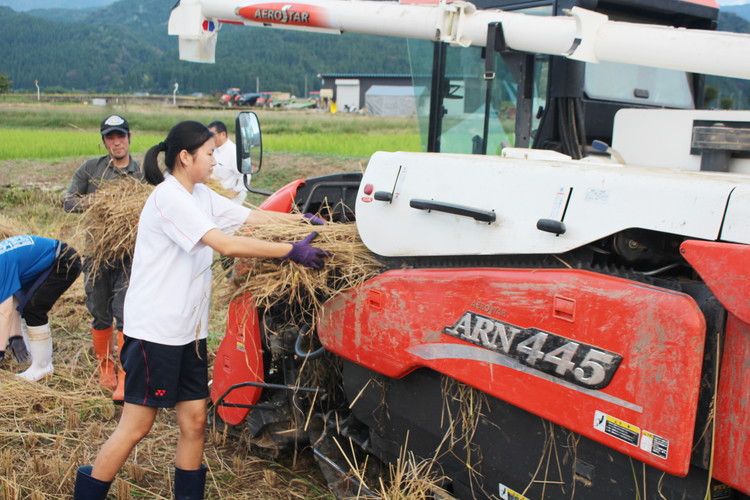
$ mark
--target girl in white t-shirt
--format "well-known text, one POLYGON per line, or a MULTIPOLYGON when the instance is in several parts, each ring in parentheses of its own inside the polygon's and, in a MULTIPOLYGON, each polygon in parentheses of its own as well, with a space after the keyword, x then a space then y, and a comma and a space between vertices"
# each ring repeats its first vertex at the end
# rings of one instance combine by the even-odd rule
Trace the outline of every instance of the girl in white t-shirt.
POLYGON ((206 468, 202 463, 208 384, 206 346, 213 251, 229 257, 257 257, 289 259, 309 267, 320 268, 325 252, 309 245, 314 233, 298 243, 278 243, 231 235, 242 224, 254 225, 283 220, 298 222, 308 216, 250 210, 219 195, 205 186, 216 163, 213 154, 215 143, 211 132, 199 122, 185 121, 173 127, 165 141, 151 148, 146 154, 143 166, 146 180, 156 187, 146 202, 140 216, 129 289, 125 299, 125 340, 120 356, 126 374, 124 408, 117 428, 100 450, 93 466, 79 466, 75 488, 75 498, 105 498, 111 482, 135 446, 150 430, 160 407, 176 407, 176 417, 180 430, 175 455, 175 498, 203 498, 206 468), (165 153, 166 176, 159 169, 157 159, 161 152, 165 153))

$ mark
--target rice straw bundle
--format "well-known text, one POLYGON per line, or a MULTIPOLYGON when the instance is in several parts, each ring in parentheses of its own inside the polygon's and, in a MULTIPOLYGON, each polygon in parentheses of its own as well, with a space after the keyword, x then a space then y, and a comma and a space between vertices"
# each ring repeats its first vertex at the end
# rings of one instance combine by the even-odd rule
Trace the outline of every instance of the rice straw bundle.
POLYGON ((314 231, 318 233, 317 238, 312 241, 312 245, 329 253, 321 270, 307 268, 290 260, 241 258, 236 260, 234 284, 236 288, 233 296, 238 297, 252 292, 258 307, 266 308, 278 303, 297 303, 303 311, 311 313, 317 310, 322 302, 344 291, 358 286, 381 271, 383 265, 362 243, 355 224, 330 223, 324 226, 314 226, 310 224, 292 224, 285 222, 265 224, 240 230, 237 234, 275 242, 298 242, 314 231))
POLYGON ((90 259, 94 273, 104 263, 119 260, 133 255, 139 217, 146 200, 154 187, 127 177, 116 181, 103 183, 92 197, 89 205, 85 211, 79 225, 79 232, 83 232, 85 243, 84 255, 90 259))
POLYGON ((232 199, 236 197, 238 193, 234 191, 223 188, 219 182, 215 179, 210 179, 205 185, 218 194, 227 198, 232 199))

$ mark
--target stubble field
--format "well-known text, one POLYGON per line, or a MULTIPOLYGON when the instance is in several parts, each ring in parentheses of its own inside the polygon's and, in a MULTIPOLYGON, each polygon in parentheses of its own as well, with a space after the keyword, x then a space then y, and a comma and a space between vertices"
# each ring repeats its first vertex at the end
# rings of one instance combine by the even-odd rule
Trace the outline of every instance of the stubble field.
MULTIPOLYGON (((24 368, 11 359, 0 364, 0 499, 70 499, 77 465, 90 463, 99 448, 115 427, 121 409, 111 403, 109 392, 98 386, 89 330, 90 318, 85 307, 81 277, 56 304, 50 315, 53 330, 55 375, 33 385, 13 377, 24 368)), ((172 124, 184 119, 233 121, 234 112, 192 112, 170 109, 159 110, 138 108, 94 109, 83 107, 0 105, 0 134, 14 130, 13 145, 0 138, 0 150, 13 148, 28 152, 0 158, 0 223, 19 233, 30 233, 63 240, 75 247, 83 245, 78 228, 79 216, 62 212, 61 199, 76 168, 87 158, 104 153, 98 133, 98 122, 109 113, 121 113, 129 119, 135 135, 143 139, 162 138, 172 124), (81 134, 88 149, 73 154, 43 157, 41 143, 50 138, 39 131, 81 134)), ((413 134, 410 148, 384 145, 383 150, 418 149, 414 122, 400 119, 393 121, 342 116, 339 124, 331 116, 266 114, 260 116, 265 148, 262 173, 253 180, 260 189, 273 190, 294 179, 339 172, 360 171, 366 167, 367 155, 323 154, 273 145, 274 129, 279 135, 302 136, 317 129, 335 137, 334 143, 356 142, 359 134, 370 135, 374 143, 387 142, 388 136, 413 134)), ((306 450, 274 462, 255 457, 240 437, 228 435, 223 429, 212 426, 208 431, 205 460, 209 467, 206 499, 303 499, 332 498, 306 450)), ((151 434, 139 444, 111 488, 110 498, 170 498, 172 465, 177 429, 172 411, 162 411, 151 434)), ((223 334, 226 307, 217 302, 212 311, 209 343, 215 350, 223 334)), ((138 139, 135 156, 138 160, 153 141, 138 139)), ((254 195, 248 202, 257 205, 263 199, 254 195)))

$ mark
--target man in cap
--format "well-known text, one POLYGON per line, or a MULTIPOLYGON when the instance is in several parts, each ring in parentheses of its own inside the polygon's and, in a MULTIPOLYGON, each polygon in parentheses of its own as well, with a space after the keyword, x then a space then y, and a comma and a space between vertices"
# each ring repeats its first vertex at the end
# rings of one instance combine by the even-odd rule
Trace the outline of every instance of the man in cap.
MULTIPOLYGON (((128 257, 121 261, 105 263, 93 274, 90 260, 84 262, 86 305, 93 318, 92 325, 92 335, 94 350, 99 364, 100 384, 114 390, 113 399, 117 402, 123 401, 124 373, 115 374, 113 327, 116 328, 119 346, 123 341, 123 304, 128 285, 131 263, 128 257)), ((127 120, 119 115, 110 115, 102 121, 100 128, 103 144, 109 154, 86 161, 76 171, 66 195, 63 206, 66 212, 83 212, 90 203, 91 196, 104 181, 112 181, 129 176, 139 180, 143 180, 143 174, 140 164, 130 156, 131 133, 127 120)))

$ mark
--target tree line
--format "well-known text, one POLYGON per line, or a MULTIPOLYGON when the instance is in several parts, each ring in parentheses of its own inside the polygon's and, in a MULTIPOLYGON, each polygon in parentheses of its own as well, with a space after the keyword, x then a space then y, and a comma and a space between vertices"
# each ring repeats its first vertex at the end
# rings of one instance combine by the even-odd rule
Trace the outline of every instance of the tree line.
POLYGON ((0 6, 0 71, 13 80, 15 90, 34 90, 35 79, 48 92, 52 89, 67 89, 88 92, 136 92, 171 93, 174 83, 178 82, 181 93, 220 91, 229 87, 240 87, 254 92, 259 81, 262 90, 286 91, 298 96, 319 87, 320 81, 316 76, 321 73, 409 73, 406 41, 401 39, 352 34, 338 36, 226 25, 222 27, 217 46, 216 64, 207 65, 179 61, 177 48, 178 40, 166 33, 170 7, 164 0, 123 0, 75 22, 36 17, 0 6))
MULTIPOLYGON (((224 25, 219 35, 215 64, 206 65, 179 61, 176 37, 167 35, 167 25, 172 3, 161 0, 121 0, 112 5, 94 10, 51 9, 30 14, 16 12, 6 6, 0 8, 0 90, 35 91, 34 81, 38 80, 45 93, 72 91, 101 93, 120 92, 129 93, 142 92, 171 94, 176 81, 182 95, 195 92, 218 93, 229 87, 238 87, 247 91, 283 91, 299 96, 320 86, 320 73, 341 73, 406 74, 410 72, 406 41, 402 39, 346 33, 342 36, 224 25)), ((749 108, 750 86, 747 81, 708 77, 704 99, 707 108, 749 108)), ((733 13, 721 12, 719 30, 750 33, 750 23, 733 13)))

